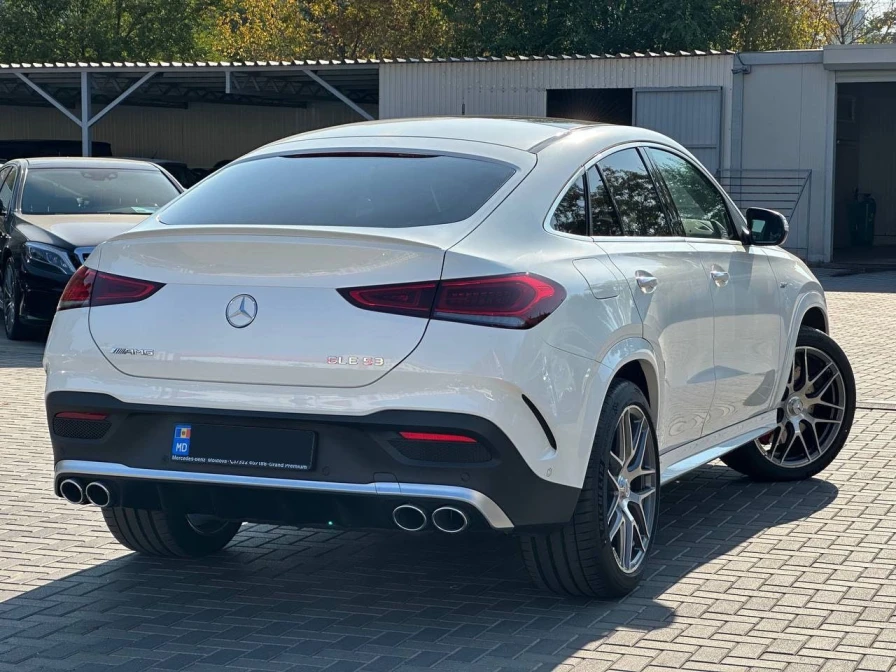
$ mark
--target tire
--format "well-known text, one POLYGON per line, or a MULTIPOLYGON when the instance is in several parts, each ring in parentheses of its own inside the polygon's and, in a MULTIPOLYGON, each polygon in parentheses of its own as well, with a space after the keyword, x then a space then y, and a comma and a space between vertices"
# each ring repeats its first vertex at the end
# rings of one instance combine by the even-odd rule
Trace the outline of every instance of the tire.
POLYGON ((102 510, 107 527, 120 544, 143 555, 174 558, 197 558, 215 553, 223 549, 234 538, 242 523, 232 521, 216 520, 213 526, 204 529, 202 524, 192 524, 186 514, 172 514, 158 511, 120 507, 107 507, 102 510))
POLYGON ((11 258, 4 266, 0 288, 0 302, 2 306, 4 330, 7 338, 14 341, 25 340, 33 337, 34 332, 21 321, 19 310, 21 303, 21 291, 13 262, 11 258))
POLYGON ((854 375, 846 355, 836 342, 825 333, 809 327, 802 327, 799 332, 786 392, 778 407, 778 428, 771 434, 744 445, 721 458, 727 466, 755 480, 764 481, 795 481, 811 478, 826 469, 838 455, 847 441, 854 418, 856 399, 854 375), (798 397, 804 413, 799 416, 790 401, 798 397), (797 424, 801 428, 797 436, 794 428, 797 424))
POLYGON ((603 405, 582 490, 572 519, 561 528, 547 533, 526 535, 521 538, 521 549, 525 564, 535 583, 543 588, 559 594, 605 598, 623 597, 636 588, 642 578, 652 543, 656 536, 659 502, 659 457, 655 430, 646 398, 639 388, 629 381, 619 380, 611 384, 603 405), (629 484, 632 495, 644 494, 643 515, 633 514, 638 519, 640 528, 648 531, 647 539, 639 551, 637 565, 624 570, 617 549, 624 527, 611 538, 611 523, 632 504, 620 504, 624 491, 609 474, 622 474, 623 468, 616 455, 619 449, 618 431, 622 424, 627 417, 633 438, 641 428, 645 433, 643 451, 636 451, 632 460, 653 471, 632 478, 629 484))

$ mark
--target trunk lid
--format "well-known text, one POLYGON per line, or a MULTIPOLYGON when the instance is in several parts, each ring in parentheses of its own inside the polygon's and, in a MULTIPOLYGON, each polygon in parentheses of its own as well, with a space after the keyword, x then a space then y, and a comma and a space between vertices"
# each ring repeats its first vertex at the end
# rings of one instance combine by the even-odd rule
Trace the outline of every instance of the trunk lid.
POLYGON ((159 225, 130 232, 98 248, 91 265, 99 271, 166 284, 154 296, 136 303, 91 308, 88 320, 92 337, 109 362, 124 374, 140 377, 197 381, 319 387, 357 387, 371 384, 386 374, 412 352, 423 336, 429 320, 357 309, 338 293, 339 288, 438 280, 441 274, 446 241, 458 239, 439 226, 412 239, 394 237, 369 229, 302 229, 295 227, 172 227, 159 225))

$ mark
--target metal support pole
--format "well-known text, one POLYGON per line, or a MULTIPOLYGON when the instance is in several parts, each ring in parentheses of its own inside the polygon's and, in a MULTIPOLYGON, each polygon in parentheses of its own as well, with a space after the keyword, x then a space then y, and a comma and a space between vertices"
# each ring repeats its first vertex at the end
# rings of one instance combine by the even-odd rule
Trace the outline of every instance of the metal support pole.
POLYGON ((326 90, 348 106, 366 120, 370 121, 374 120, 374 117, 338 90, 315 73, 306 69, 301 71, 326 90))
POLYGON ((95 115, 88 120, 91 127, 110 111, 141 86, 154 75, 158 71, 150 71, 144 75, 136 82, 129 87, 116 98, 95 115))
POLYGON ((92 155, 91 130, 91 115, 92 97, 90 87, 90 76, 86 70, 81 72, 81 120, 82 156, 89 157, 92 155))
POLYGON ((81 120, 65 107, 27 77, 20 73, 16 72, 14 74, 27 85, 76 124, 80 126, 81 124, 81 120))

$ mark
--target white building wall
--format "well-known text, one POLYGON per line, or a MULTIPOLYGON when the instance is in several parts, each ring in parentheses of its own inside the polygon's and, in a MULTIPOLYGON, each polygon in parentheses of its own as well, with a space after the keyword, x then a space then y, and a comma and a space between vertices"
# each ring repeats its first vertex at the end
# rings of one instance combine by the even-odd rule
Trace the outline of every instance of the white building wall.
POLYGON ((547 89, 721 87, 723 92, 722 165, 727 166, 730 160, 731 106, 733 55, 615 57, 443 63, 384 64, 380 66, 380 118, 475 114, 546 116, 547 89))
MULTIPOLYGON (((833 86, 833 73, 824 70, 820 52, 805 52, 802 59, 791 56, 791 60, 813 62, 753 63, 749 73, 743 75, 743 119, 742 156, 739 167, 747 171, 811 170, 810 181, 798 207, 791 217, 791 232, 787 245, 788 249, 810 261, 823 261, 829 258, 827 237, 830 224, 829 157, 833 151, 832 120, 833 109, 829 109, 828 98, 833 86)), ((744 55, 746 63, 752 63, 751 56, 768 57, 774 54, 744 55)))

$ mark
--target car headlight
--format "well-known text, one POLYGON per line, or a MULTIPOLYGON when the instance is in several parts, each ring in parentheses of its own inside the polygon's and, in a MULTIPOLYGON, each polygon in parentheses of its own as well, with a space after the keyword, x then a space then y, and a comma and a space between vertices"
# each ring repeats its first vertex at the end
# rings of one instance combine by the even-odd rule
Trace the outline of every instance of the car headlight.
POLYGON ((24 259, 27 265, 31 265, 36 268, 47 270, 48 265, 53 270, 66 275, 70 275, 77 271, 66 250, 50 245, 39 243, 29 242, 25 244, 25 250, 24 259))

